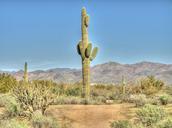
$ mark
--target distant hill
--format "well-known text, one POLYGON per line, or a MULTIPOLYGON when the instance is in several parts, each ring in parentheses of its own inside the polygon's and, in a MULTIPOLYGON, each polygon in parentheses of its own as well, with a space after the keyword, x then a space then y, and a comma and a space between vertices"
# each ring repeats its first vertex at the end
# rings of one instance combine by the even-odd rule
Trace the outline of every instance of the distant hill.
MULTIPOLYGON (((168 84, 172 84, 172 64, 165 64, 149 62, 143 62, 132 64, 122 64, 114 62, 107 62, 109 63, 100 64, 96 65, 91 68, 91 82, 94 83, 117 83, 121 81, 122 76, 124 76, 127 80, 128 81, 132 81, 145 76, 152 75, 159 79, 163 80, 164 81, 168 84)), ((59 82, 66 83, 72 83, 76 82, 81 81, 82 76, 81 71, 80 69, 60 68, 55 68, 57 69, 43 70, 37 70, 29 73, 29 79, 33 80, 36 79, 50 79, 56 82, 61 83, 59 82)), ((23 74, 23 70, 15 72, 10 73, 18 79, 22 79, 23 74)))

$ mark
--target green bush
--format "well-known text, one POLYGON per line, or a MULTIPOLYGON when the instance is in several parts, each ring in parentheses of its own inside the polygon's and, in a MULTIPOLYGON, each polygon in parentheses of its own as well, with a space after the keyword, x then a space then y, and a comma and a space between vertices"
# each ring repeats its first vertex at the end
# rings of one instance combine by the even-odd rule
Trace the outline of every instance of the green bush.
POLYGON ((118 120, 120 121, 115 121, 110 124, 110 127, 113 128, 132 128, 132 125, 129 121, 125 120, 118 120))
POLYGON ((137 94, 133 95, 130 95, 129 100, 129 102, 133 103, 137 106, 135 107, 139 107, 143 106, 149 102, 149 101, 146 97, 146 95, 142 94, 137 94))
POLYGON ((81 86, 79 86, 73 85, 75 86, 71 85, 73 86, 67 88, 65 92, 66 95, 69 96, 81 96, 81 86))
POLYGON ((27 122, 20 122, 16 119, 9 119, 7 120, 1 120, 0 123, 0 128, 31 128, 25 123, 27 122))
POLYGON ((162 95, 162 97, 161 95, 159 99, 162 105, 167 105, 169 102, 169 96, 167 95, 162 95))
POLYGON ((34 128, 59 128, 58 123, 55 121, 56 120, 51 117, 43 116, 41 111, 35 111, 32 116, 32 124, 34 128))
POLYGON ((4 117, 5 116, 6 117, 10 117, 15 116, 20 114, 21 110, 20 106, 17 102, 15 98, 16 97, 14 97, 9 94, 1 94, 0 97, 0 102, 1 106, 5 107, 5 111, 6 109, 4 117))
POLYGON ((158 106, 148 104, 144 106, 136 112, 138 118, 141 123, 145 126, 151 126, 162 120, 166 115, 165 111, 160 107, 158 106))
POLYGON ((160 128, 172 128, 172 119, 170 118, 168 118, 159 123, 157 127, 160 128))

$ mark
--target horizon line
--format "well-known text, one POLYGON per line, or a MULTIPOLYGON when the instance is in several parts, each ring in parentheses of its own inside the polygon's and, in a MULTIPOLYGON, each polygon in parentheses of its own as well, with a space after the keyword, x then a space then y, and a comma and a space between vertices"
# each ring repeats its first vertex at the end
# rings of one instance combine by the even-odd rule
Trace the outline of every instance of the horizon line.
MULTIPOLYGON (((95 64, 90 67, 95 67, 93 66, 109 63, 117 63, 123 65, 132 65, 142 63, 148 63, 161 64, 168 65, 172 65, 172 63, 167 63, 163 62, 153 61, 141 60, 143 61, 139 61, 131 63, 124 63, 116 61, 108 61, 100 63, 95 64)), ((32 68, 34 69, 30 68, 29 70, 29 62, 28 64, 28 68, 29 72, 37 71, 42 70, 40 71, 45 71, 55 69, 77 69, 75 70, 80 69, 82 68, 80 67, 58 67, 44 68, 41 69, 37 68, 39 69, 32 68)), ((17 69, 13 68, 2 68, 1 70, 0 68, 0 72, 14 72, 23 71, 23 69, 15 68, 17 69)))

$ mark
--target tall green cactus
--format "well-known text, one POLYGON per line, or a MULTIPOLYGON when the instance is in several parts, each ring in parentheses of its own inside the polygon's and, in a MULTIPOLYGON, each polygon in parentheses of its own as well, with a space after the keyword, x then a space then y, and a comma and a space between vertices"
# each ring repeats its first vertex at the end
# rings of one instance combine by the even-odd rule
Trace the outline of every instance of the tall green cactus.
POLYGON ((27 84, 28 80, 28 75, 27 66, 27 62, 25 62, 24 69, 24 74, 23 79, 24 77, 24 82, 26 82, 27 84))
POLYGON ((122 76, 122 94, 125 95, 126 91, 126 83, 125 78, 126 77, 122 76))
POLYGON ((81 19, 81 26, 82 36, 82 40, 80 40, 77 46, 77 50, 79 55, 81 56, 82 62, 82 71, 83 83, 82 96, 86 98, 88 98, 90 95, 90 61, 91 61, 96 57, 98 50, 98 48, 96 47, 92 49, 92 44, 89 42, 87 29, 88 27, 89 21, 89 17, 86 12, 86 9, 84 8, 82 8, 81 19))

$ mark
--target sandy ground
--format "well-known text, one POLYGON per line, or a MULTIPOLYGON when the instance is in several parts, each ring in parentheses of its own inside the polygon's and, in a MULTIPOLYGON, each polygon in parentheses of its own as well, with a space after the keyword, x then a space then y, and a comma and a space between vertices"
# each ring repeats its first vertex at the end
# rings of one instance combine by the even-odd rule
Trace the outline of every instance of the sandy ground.
POLYGON ((51 115, 61 122, 64 127, 67 125, 68 127, 73 128, 109 128, 110 122, 110 121, 115 120, 120 120, 133 118, 131 117, 133 116, 127 113, 132 113, 130 109, 134 106, 130 104, 116 104, 114 105, 62 105, 50 106, 50 107, 47 112, 47 114, 51 115))

